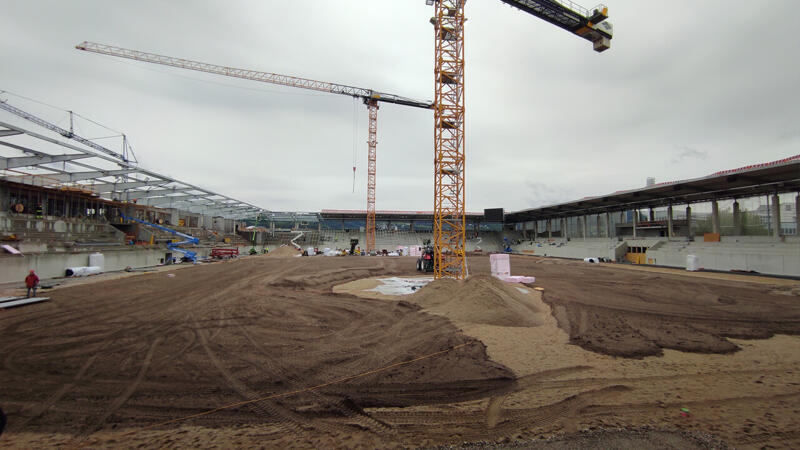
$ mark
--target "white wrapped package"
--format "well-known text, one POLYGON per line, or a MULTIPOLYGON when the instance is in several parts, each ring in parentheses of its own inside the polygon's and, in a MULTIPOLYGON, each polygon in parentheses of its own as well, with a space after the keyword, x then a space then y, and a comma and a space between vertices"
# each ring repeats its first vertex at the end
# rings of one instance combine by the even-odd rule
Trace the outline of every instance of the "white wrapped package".
POLYGON ((65 274, 67 277, 82 276, 97 274, 101 273, 102 269, 98 266, 84 266, 80 267, 75 267, 67 268, 65 274))
POLYGON ((490 257, 491 275, 497 277, 506 277, 510 276, 510 260, 508 254, 491 254, 490 257))

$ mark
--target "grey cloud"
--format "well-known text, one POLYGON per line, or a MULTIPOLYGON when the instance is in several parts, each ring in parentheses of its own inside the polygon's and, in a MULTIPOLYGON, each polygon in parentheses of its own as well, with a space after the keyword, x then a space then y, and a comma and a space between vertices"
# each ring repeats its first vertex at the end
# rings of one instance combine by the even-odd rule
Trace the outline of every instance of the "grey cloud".
MULTIPOLYGON (((223 65, 261 70, 371 88, 424 100, 433 98, 433 31, 428 21, 433 11, 421 1, 361 0, 316 1, 311 9, 304 2, 254 1, 218 2, 154 1, 108 3, 99 0, 9 2, 0 18, 0 87, 75 111, 129 135, 144 166, 270 209, 318 210, 324 208, 364 208, 365 198, 367 114, 363 105, 347 98, 103 57, 74 50, 73 45, 86 40, 223 65), (357 187, 352 194, 353 141, 357 151, 357 187)), ((616 34, 609 51, 596 55, 589 43, 530 15, 493 0, 467 2, 466 144, 467 202, 469 211, 498 206, 520 209, 641 186, 646 175, 661 180, 681 179, 797 154, 800 61, 791 57, 800 46, 800 36, 790 27, 775 27, 775 18, 758 1, 732 7, 721 0, 694 2, 689 15, 685 6, 660 10, 657 28, 652 25, 652 4, 636 0, 608 0, 616 34)), ((378 209, 432 209, 433 114, 428 111, 383 104, 378 115, 378 209)), ((792 0, 773 0, 769 11, 794 10, 792 0)), ((61 113, 37 109, 47 120, 64 120, 61 113)))
POLYGON ((559 186, 533 181, 526 181, 524 195, 531 208, 546 206, 563 202, 573 200, 575 194, 573 190, 559 186))
POLYGON ((708 157, 708 152, 696 149, 688 146, 682 145, 674 145, 680 152, 672 157, 671 161, 673 164, 677 164, 687 160, 693 159, 704 160, 708 157))

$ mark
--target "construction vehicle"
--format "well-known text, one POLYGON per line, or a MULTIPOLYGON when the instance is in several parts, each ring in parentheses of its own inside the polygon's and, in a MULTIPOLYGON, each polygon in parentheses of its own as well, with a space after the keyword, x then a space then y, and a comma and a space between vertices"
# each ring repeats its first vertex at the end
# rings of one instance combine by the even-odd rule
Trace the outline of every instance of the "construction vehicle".
MULTIPOLYGON (((345 95, 361 99, 368 109, 369 118, 368 135, 368 170, 366 224, 366 251, 374 251, 375 239, 376 162, 378 101, 425 109, 432 109, 433 103, 429 101, 421 101, 369 89, 266 72, 234 68, 133 50, 85 41, 75 47, 76 49, 123 58, 226 76, 292 87, 345 95)), ((353 166, 354 175, 357 167, 353 166)))
POLYGON ((251 240, 251 247, 250 252, 249 250, 250 255, 255 255, 257 254, 257 250, 255 248, 256 238, 256 234, 258 226, 259 221, 262 215, 258 214, 256 218, 255 225, 253 226, 251 240))
POLYGON ((238 257, 239 253, 238 248, 213 248, 210 253, 209 257, 213 259, 229 259, 238 257))
POLYGON ((355 253, 356 246, 358 245, 359 241, 359 240, 355 238, 351 238, 350 241, 350 250, 349 254, 352 255, 356 254, 355 253))
POLYGON ((417 259, 416 263, 416 267, 417 271, 430 272, 434 272, 434 247, 430 244, 430 240, 426 240, 421 256, 417 259))
POLYGON ((156 224, 143 220, 128 216, 120 212, 120 217, 124 220, 132 221, 167 232, 185 239, 183 241, 175 242, 171 241, 166 244, 169 250, 183 254, 185 259, 194 263, 196 263, 196 252, 182 248, 179 246, 189 244, 199 244, 199 239, 190 235, 156 224))

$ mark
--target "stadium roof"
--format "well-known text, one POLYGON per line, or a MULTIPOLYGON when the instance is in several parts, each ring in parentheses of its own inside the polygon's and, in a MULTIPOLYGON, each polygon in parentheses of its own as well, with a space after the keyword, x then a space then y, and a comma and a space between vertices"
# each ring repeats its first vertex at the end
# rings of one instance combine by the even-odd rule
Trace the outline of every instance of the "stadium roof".
POLYGON ((640 208, 661 207, 671 205, 696 203, 715 200, 744 198, 779 193, 800 192, 800 154, 781 160, 722 171, 700 178, 659 183, 644 188, 614 192, 608 195, 583 198, 575 201, 507 213, 505 222, 518 222, 560 217, 587 215, 640 208))
POLYGON ((126 155, 115 152, 77 135, 71 130, 66 130, 10 105, 4 101, 0 101, 0 109, 22 118, 40 127, 40 132, 24 127, 0 121, 0 179, 13 182, 50 188, 66 188, 91 194, 110 200, 135 200, 139 205, 175 208, 195 213, 235 218, 251 217, 268 211, 253 205, 141 167, 134 161, 129 160, 126 155))
MULTIPOLYGON (((433 211, 405 211, 379 210, 376 213, 376 217, 385 219, 406 220, 415 219, 432 220, 434 215, 433 211)), ((356 219, 366 217, 366 210, 344 210, 322 209, 321 216, 328 218, 351 218, 356 219)), ((466 212, 465 215, 471 218, 479 218, 483 217, 483 213, 471 212, 466 212)))

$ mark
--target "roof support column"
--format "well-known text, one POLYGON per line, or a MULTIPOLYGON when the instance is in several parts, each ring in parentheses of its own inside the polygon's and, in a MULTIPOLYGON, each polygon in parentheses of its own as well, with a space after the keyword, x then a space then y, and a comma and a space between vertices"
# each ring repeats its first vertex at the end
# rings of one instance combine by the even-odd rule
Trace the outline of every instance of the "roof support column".
POLYGON ((654 220, 655 222, 655 212, 654 208, 650 207, 649 210, 649 221, 653 222, 654 220))
POLYGON ((796 231, 797 229, 796 234, 800 235, 800 193, 798 193, 795 199, 795 212, 796 218, 795 216, 796 231))
POLYGON ((741 217, 740 204, 736 199, 733 204, 733 217, 734 235, 739 236, 743 235, 743 230, 741 217))
POLYGON ((596 237, 601 237, 601 218, 600 214, 596 214, 596 237))
POLYGON ((720 223, 718 203, 716 199, 711 200, 712 214, 712 233, 720 234, 720 223))
POLYGON ((551 239, 552 237, 552 219, 547 219, 546 224, 546 229, 548 237, 548 239, 551 239))
POLYGON ((686 226, 687 228, 686 233, 687 237, 689 240, 693 240, 693 237, 691 229, 692 227, 691 206, 687 205, 686 210, 686 226))
POLYGON ((606 235, 607 238, 611 238, 611 226, 610 217, 611 217, 609 212, 606 212, 605 215, 606 235))
POLYGON ((771 203, 772 210, 771 212, 772 216, 772 234, 774 238, 779 238, 781 233, 780 218, 780 209, 779 196, 776 194, 772 194, 772 205, 771 203))
POLYGON ((667 237, 671 239, 674 235, 673 214, 673 208, 671 204, 670 204, 667 209, 667 237))
POLYGON ((633 239, 637 239, 637 226, 639 210, 635 208, 632 212, 632 221, 633 239))
POLYGON ((568 218, 565 217, 561 219, 561 235, 562 239, 569 239, 569 235, 567 227, 568 225, 568 218))
POLYGON ((585 215, 581 217, 580 218, 582 229, 583 239, 586 240, 587 238, 587 220, 588 216, 585 215))

